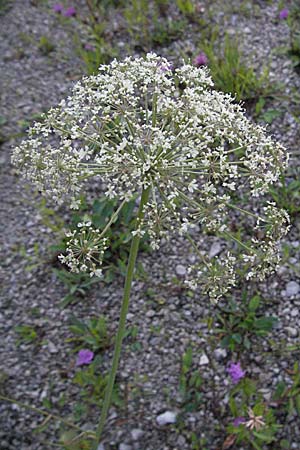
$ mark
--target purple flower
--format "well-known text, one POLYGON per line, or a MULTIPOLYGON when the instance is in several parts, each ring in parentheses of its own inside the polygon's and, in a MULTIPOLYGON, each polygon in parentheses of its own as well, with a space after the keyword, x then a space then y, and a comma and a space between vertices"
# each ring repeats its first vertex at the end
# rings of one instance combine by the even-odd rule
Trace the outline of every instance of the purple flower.
POLYGON ((91 44, 87 43, 85 44, 84 45, 84 49, 88 51, 95 51, 94 45, 93 47, 91 44))
POLYGON ((282 9, 279 13, 279 19, 283 20, 287 19, 289 14, 289 10, 286 8, 282 9))
POLYGON ((244 417, 238 417, 236 418, 235 418, 233 422, 233 426, 237 427, 241 424, 245 423, 246 421, 244 417))
POLYGON ((240 363, 239 362, 235 364, 233 363, 232 362, 227 370, 227 371, 231 377, 233 383, 236 384, 245 376, 246 372, 242 370, 240 363))
POLYGON ((86 364, 90 364, 94 357, 94 353, 91 351, 87 349, 83 349, 81 350, 80 350, 77 356, 76 366, 80 366, 86 364))
POLYGON ((54 12, 58 13, 62 13, 63 11, 63 5, 61 4, 55 4, 53 7, 54 12))
POLYGON ((76 16, 76 9, 74 7, 70 7, 66 9, 63 13, 63 14, 65 17, 69 17, 76 16))
POLYGON ((208 63, 208 59, 207 55, 203 52, 201 52, 194 58, 193 63, 197 67, 205 65, 208 63))

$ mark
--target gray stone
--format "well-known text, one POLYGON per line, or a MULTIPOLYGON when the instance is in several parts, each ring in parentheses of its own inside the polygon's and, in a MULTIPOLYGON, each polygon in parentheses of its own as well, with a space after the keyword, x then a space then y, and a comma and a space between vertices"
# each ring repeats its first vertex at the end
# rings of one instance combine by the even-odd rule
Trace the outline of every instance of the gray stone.
POLYGON ((296 328, 290 327, 286 327, 285 329, 290 337, 297 337, 298 335, 298 330, 296 328))
POLYGON ((171 411, 167 411, 157 416, 156 421, 159 426, 167 425, 168 424, 172 424, 176 422, 177 413, 171 411))
POLYGON ((175 270, 177 275, 182 276, 184 276, 186 273, 186 269, 182 264, 181 266, 180 264, 176 266, 175 270))
POLYGON ((289 296, 293 296, 298 294, 300 290, 300 284, 294 281, 291 281, 286 284, 286 295, 289 296))
POLYGON ((144 433, 144 431, 143 430, 136 428, 137 429, 132 429, 131 432, 131 436, 134 441, 140 440, 144 433))
POLYGON ((227 354, 227 353, 226 349, 225 349, 219 348, 221 349, 217 349, 214 351, 214 355, 217 360, 223 360, 221 359, 226 358, 227 354))
POLYGON ((294 308, 290 311, 292 312, 290 313, 292 317, 295 317, 299 315, 299 310, 298 308, 294 308))
POLYGON ((48 345, 47 343, 49 351, 51 354, 55 354, 58 353, 58 350, 56 346, 50 341, 48 341, 48 345))
POLYGON ((200 358, 199 365, 200 363, 200 367, 201 366, 209 364, 209 360, 206 354, 203 354, 200 358))
POLYGON ((220 243, 217 241, 213 243, 209 251, 209 255, 208 253, 209 258, 212 258, 216 256, 222 251, 222 247, 220 243))
POLYGON ((132 446, 131 446, 127 444, 121 443, 119 446, 119 450, 132 450, 132 446))

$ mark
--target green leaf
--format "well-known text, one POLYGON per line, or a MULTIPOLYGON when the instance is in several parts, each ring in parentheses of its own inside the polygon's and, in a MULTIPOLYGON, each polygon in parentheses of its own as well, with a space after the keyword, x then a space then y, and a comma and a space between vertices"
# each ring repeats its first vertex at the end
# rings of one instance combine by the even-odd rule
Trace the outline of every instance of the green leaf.
POLYGON ((273 109, 269 109, 262 114, 261 114, 260 118, 265 122, 269 124, 271 124, 275 118, 279 117, 284 113, 280 110, 273 109))
POLYGON ((288 440, 286 439, 282 439, 280 442, 280 447, 283 449, 288 450, 290 449, 290 445, 288 440))
POLYGON ((260 303, 260 297, 257 295, 255 296, 250 300, 249 305, 249 309, 250 311, 254 311, 259 307, 260 303))
POLYGON ((271 331, 273 327, 278 321, 279 320, 275 317, 271 317, 265 317, 257 319, 254 322, 254 327, 259 331, 263 331, 267 332, 271 331))
POLYGON ((235 333, 231 335, 232 339, 239 344, 241 344, 243 340, 242 336, 240 335, 242 334, 236 333, 235 333))
POLYGON ((273 441, 274 439, 275 438, 271 435, 266 433, 258 432, 257 432, 253 430, 253 435, 259 439, 265 442, 269 443, 273 441))

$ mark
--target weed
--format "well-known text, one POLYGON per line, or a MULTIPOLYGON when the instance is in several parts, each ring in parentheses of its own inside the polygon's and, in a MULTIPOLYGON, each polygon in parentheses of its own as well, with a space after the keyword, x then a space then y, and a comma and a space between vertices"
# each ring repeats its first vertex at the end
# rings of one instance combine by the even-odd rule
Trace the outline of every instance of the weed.
POLYGON ((185 15, 189 16, 195 13, 195 5, 192 0, 176 0, 176 4, 181 13, 185 15))
POLYGON ((300 211, 300 186, 299 173, 295 173, 294 178, 286 176, 282 173, 278 184, 270 189, 270 193, 273 199, 278 205, 280 207, 284 209, 288 212, 290 216, 295 217, 300 211))
POLYGON ((300 24, 299 26, 300 20, 300 6, 295 3, 289 11, 289 14, 287 19, 287 23, 289 27, 290 49, 289 47, 288 53, 291 58, 294 68, 298 73, 300 70, 300 24))
POLYGON ((98 318, 93 318, 83 322, 74 317, 71 318, 71 324, 69 327, 70 331, 77 337, 67 339, 67 342, 75 342, 77 345, 77 349, 84 348, 86 346, 94 351, 102 351, 110 346, 110 337, 108 333, 106 319, 103 315, 98 318))
POLYGON ((247 303, 247 295, 245 292, 242 297, 242 301, 240 305, 232 300, 228 302, 228 306, 222 309, 222 313, 217 315, 218 320, 222 327, 215 330, 221 342, 222 347, 226 347, 233 351, 235 351, 237 347, 243 347, 248 351, 251 347, 251 340, 252 336, 265 337, 271 332, 274 325, 277 321, 276 317, 258 315, 257 311, 261 303, 261 299, 257 294, 247 303))
POLYGON ((42 54, 46 56, 53 52, 55 48, 55 45, 51 42, 47 36, 41 36, 38 46, 39 50, 42 54))
POLYGON ((35 328, 29 325, 20 325, 15 327, 15 331, 19 334, 19 338, 17 341, 17 345, 26 344, 31 344, 37 341, 38 337, 38 333, 35 328))
POLYGON ((237 39, 232 39, 226 34, 223 49, 221 43, 217 43, 218 30, 215 30, 212 34, 210 41, 206 41, 201 44, 201 51, 205 53, 208 58, 208 65, 211 71, 211 75, 215 84, 216 89, 235 95, 237 101, 246 100, 256 100, 262 97, 270 95, 272 91, 269 79, 269 73, 267 67, 264 67, 260 76, 257 76, 253 68, 244 63, 237 39))
POLYGON ((274 394, 273 399, 277 404, 280 408, 285 410, 289 417, 296 415, 300 416, 300 375, 299 364, 297 361, 294 365, 293 370, 289 370, 288 372, 291 376, 292 384, 288 387, 284 381, 278 382, 274 394))
POLYGON ((99 283, 99 278, 91 278, 88 274, 80 273, 79 274, 66 271, 65 269, 54 269, 53 270, 56 275, 63 283, 69 291, 67 295, 62 298, 60 305, 61 307, 65 307, 70 304, 78 301, 85 296, 87 291, 91 288, 92 284, 99 283))
POLYGON ((200 390, 202 386, 202 378, 199 372, 199 369, 193 369, 193 352, 192 347, 188 347, 182 357, 181 370, 179 388, 182 398, 182 406, 186 412, 189 412, 198 410, 201 404, 202 398, 202 394, 200 390))

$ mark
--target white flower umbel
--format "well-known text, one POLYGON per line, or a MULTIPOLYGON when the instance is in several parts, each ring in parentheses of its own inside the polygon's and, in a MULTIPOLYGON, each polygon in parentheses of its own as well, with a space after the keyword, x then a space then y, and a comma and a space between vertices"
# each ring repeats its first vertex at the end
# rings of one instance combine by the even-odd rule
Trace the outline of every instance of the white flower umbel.
POLYGON ((109 407, 123 339, 131 287, 140 238, 147 232, 153 249, 159 248, 161 238, 166 238, 175 231, 188 237, 201 262, 190 269, 188 283, 193 289, 201 284, 213 299, 217 299, 235 284, 237 265, 244 264, 250 278, 259 272, 261 278, 277 264, 278 240, 287 232, 287 215, 269 204, 264 211, 264 201, 259 202, 259 210, 253 212, 248 198, 262 196, 277 179, 287 164, 288 157, 284 147, 267 136, 264 128, 253 124, 247 119, 241 106, 229 95, 215 91, 208 70, 186 64, 173 71, 168 60, 149 53, 145 58, 126 58, 123 62, 114 61, 109 65, 100 67, 97 75, 84 78, 74 85, 71 96, 44 115, 43 122, 35 124, 29 131, 29 138, 13 151, 13 161, 28 179, 32 180, 41 192, 61 203, 69 197, 72 208, 78 205, 78 195, 85 181, 93 176, 104 181, 106 195, 110 198, 118 198, 121 204, 103 231, 95 230, 85 224, 80 232, 76 231, 70 235, 66 255, 60 258, 74 271, 82 270, 99 275, 105 246, 105 231, 117 216, 123 204, 135 195, 140 195, 140 202, 135 229, 133 233, 113 362, 100 421, 96 434, 99 443, 109 407), (219 257, 209 260, 187 232, 198 224, 203 230, 231 240, 232 247, 219 257), (233 210, 239 221, 252 220, 254 232, 246 240, 240 239, 229 219, 233 210), (236 258, 232 251, 237 246, 243 257, 236 258))
MULTIPOLYGON (((247 119, 241 106, 235 103, 230 95, 215 91, 207 69, 184 65, 173 72, 169 61, 154 54, 149 54, 144 58, 126 58, 123 62, 113 61, 110 65, 101 66, 97 75, 84 78, 74 85, 71 96, 45 114, 43 122, 35 124, 29 131, 29 138, 14 150, 13 161, 27 177, 35 183, 39 190, 60 203, 69 196, 73 207, 77 205, 76 197, 85 181, 91 177, 99 177, 106 184, 105 193, 108 197, 127 201, 135 194, 147 189, 151 190, 149 202, 144 206, 144 214, 134 234, 141 237, 147 230, 153 250, 159 248, 160 239, 177 230, 182 234, 197 222, 205 230, 235 239, 228 231, 227 220, 230 211, 236 208, 243 214, 249 214, 248 210, 235 207, 232 197, 246 192, 255 197, 263 195, 272 183, 277 180, 288 159, 285 149, 266 135, 264 128, 253 124, 247 119)), ((273 214, 272 226, 281 230, 276 236, 269 230, 263 245, 258 245, 255 235, 247 245, 239 246, 244 252, 243 261, 249 265, 248 278, 260 271, 260 277, 273 268, 277 253, 277 242, 287 229, 281 212, 273 214)), ((75 253, 69 251, 69 256, 61 259, 73 270, 85 269, 87 261, 81 266, 73 258, 75 253)), ((196 274, 215 273, 214 262, 210 262, 204 270, 197 268, 189 272, 196 274)), ((227 274, 223 280, 220 293, 226 292, 224 280, 228 279, 228 286, 234 285, 234 276, 230 277, 227 269, 227 274)), ((215 283, 210 295, 214 298, 220 297, 215 283)), ((195 287, 199 280, 196 276, 188 282, 195 287)), ((93 259, 92 272, 96 271, 93 259)), ((231 259, 228 269, 233 264, 231 259)))

